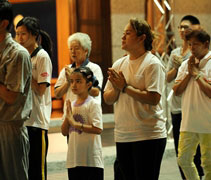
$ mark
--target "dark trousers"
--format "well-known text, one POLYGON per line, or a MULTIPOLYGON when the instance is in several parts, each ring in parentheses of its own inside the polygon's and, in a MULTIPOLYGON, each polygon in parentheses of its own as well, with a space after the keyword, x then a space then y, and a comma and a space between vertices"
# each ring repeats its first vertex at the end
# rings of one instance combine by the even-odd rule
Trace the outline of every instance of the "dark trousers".
MULTIPOLYGON (((180 127, 182 118, 182 114, 181 113, 177 114, 173 114, 171 113, 173 129, 173 134, 175 149, 177 158, 178 156, 178 144, 180 131, 180 127)), ((201 166, 201 159, 200 146, 197 147, 196 155, 194 157, 194 162, 198 171, 199 176, 203 176, 204 175, 203 170, 201 166)), ((182 177, 182 179, 186 179, 183 172, 182 171, 181 167, 179 167, 180 173, 182 177)))
POLYGON ((69 168, 68 171, 68 179, 71 180, 103 180, 104 178, 104 170, 103 168, 91 167, 77 167, 73 168, 69 168))
POLYGON ((27 127, 28 131, 30 145, 29 160, 29 169, 28 173, 29 177, 29 180, 46 180, 47 178, 47 159, 46 161, 48 146, 48 132, 49 131, 38 128, 31 127, 27 127))
POLYGON ((148 180, 158 180, 159 176, 161 162, 165 148, 166 144, 166 138, 162 138, 164 139, 158 139, 141 141, 124 143, 116 143, 117 156, 117 160, 115 166, 115 180, 141 180, 139 179, 148 180))

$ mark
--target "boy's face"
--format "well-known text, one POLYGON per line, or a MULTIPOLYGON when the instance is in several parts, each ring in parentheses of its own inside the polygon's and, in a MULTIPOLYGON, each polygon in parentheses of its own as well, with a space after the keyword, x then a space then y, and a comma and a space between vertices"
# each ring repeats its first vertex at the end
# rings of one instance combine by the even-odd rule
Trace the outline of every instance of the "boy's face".
POLYGON ((181 22, 179 27, 178 27, 181 39, 185 40, 185 35, 189 32, 193 30, 200 29, 200 24, 193 24, 189 21, 187 20, 185 20, 181 22))
POLYGON ((186 20, 185 20, 181 22, 179 27, 178 27, 181 39, 185 40, 185 36, 188 31, 192 30, 190 21, 186 20))

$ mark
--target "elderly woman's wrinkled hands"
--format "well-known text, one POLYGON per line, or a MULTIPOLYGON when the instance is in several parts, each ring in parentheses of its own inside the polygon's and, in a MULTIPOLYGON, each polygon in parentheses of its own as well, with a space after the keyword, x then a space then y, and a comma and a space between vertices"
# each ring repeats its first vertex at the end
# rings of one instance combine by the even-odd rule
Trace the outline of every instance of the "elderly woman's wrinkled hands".
POLYGON ((74 68, 70 68, 67 64, 65 67, 65 73, 66 79, 70 84, 70 76, 71 74, 74 70, 74 68))
POLYGON ((108 78, 109 80, 112 84, 114 88, 120 91, 124 90, 123 89, 126 85, 127 84, 124 76, 121 70, 118 74, 113 68, 109 68, 107 72, 109 76, 108 78))

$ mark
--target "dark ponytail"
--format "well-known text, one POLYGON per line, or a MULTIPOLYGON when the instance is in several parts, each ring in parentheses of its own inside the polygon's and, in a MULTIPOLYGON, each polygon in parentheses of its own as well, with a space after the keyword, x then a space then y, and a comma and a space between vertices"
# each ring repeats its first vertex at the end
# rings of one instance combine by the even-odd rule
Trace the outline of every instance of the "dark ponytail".
POLYGON ((49 54, 50 58, 52 58, 53 52, 53 44, 51 39, 49 35, 46 31, 40 30, 40 37, 39 41, 40 41, 39 43, 45 51, 49 54))

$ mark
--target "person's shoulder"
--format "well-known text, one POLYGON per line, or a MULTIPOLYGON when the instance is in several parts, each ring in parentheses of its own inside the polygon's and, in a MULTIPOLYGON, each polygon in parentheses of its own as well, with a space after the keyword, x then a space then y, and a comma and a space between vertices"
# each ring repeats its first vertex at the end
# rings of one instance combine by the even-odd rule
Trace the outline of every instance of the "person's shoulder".
POLYGON ((180 67, 183 67, 188 65, 189 58, 188 58, 182 62, 180 67))
POLYGON ((24 55, 28 57, 30 56, 29 53, 26 48, 21 45, 15 41, 13 40, 11 43, 11 51, 14 51, 12 52, 20 55, 23 55, 24 57, 24 55))
POLYGON ((47 50, 46 52, 43 48, 39 50, 37 54, 38 56, 39 54, 39 56, 44 58, 44 57, 48 59, 50 59, 50 57, 48 53, 47 54, 47 50))
POLYGON ((91 96, 89 96, 88 99, 88 101, 87 101, 89 105, 96 106, 101 106, 101 105, 97 99, 91 96))
POLYGON ((155 55, 150 52, 149 51, 145 58, 147 58, 150 64, 151 63, 161 63, 161 60, 155 55))
POLYGON ((181 47, 178 47, 174 49, 171 51, 171 54, 178 54, 176 55, 180 54, 181 50, 181 47))
POLYGON ((116 60, 113 64, 113 66, 118 66, 127 61, 129 61, 129 55, 125 55, 127 56, 124 56, 116 60))
POLYGON ((89 61, 89 64, 88 62, 87 67, 94 68, 92 67, 99 68, 101 67, 97 64, 93 62, 89 61))

